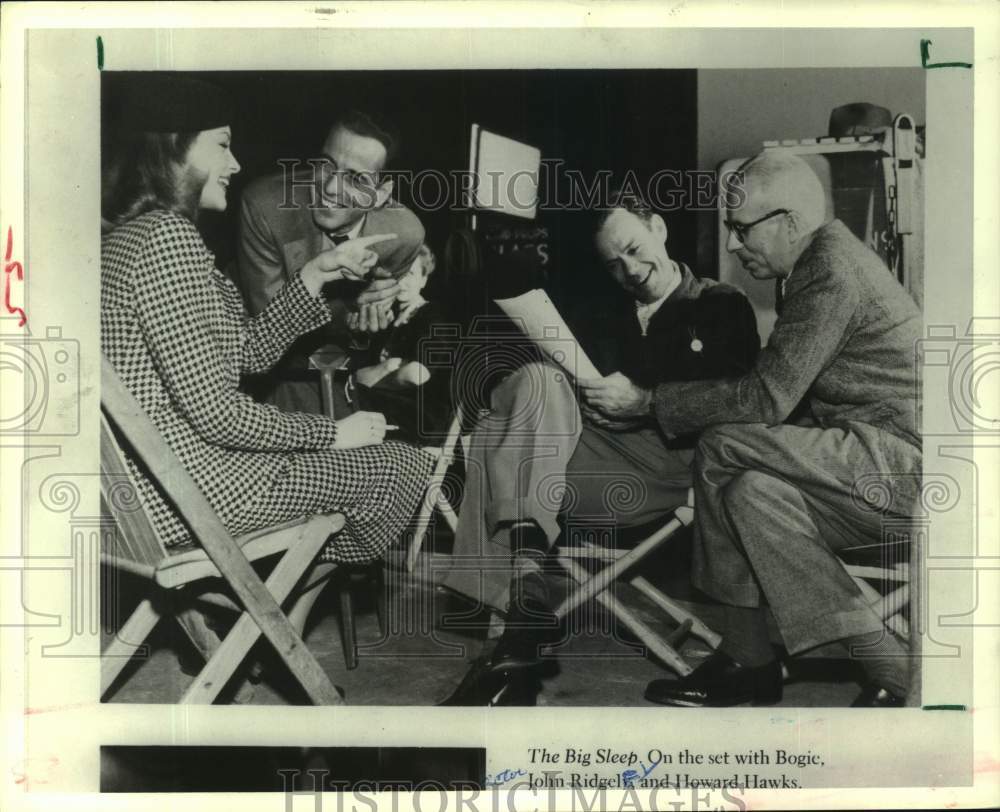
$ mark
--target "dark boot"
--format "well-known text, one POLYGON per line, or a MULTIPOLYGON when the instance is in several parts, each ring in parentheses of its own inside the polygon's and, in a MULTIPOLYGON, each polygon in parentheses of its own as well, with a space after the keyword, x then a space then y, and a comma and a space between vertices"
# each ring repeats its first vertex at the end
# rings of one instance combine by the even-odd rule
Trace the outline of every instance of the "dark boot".
POLYGON ((514 574, 511 581, 504 631, 491 658, 494 670, 511 671, 531 668, 541 664, 540 648, 558 640, 559 622, 551 608, 549 587, 546 576, 549 543, 543 532, 535 524, 524 524, 512 530, 512 543, 514 555, 514 574))
POLYGON ((492 706, 534 706, 541 684, 538 675, 532 670, 507 670, 495 668, 490 657, 482 656, 474 661, 460 683, 450 696, 437 705, 446 707, 467 706, 494 707, 492 706))
POLYGON ((782 696, 782 673, 780 663, 776 660, 759 666, 749 667, 738 664, 722 651, 716 651, 703 661, 701 665, 685 677, 654 680, 648 684, 645 694, 646 699, 655 703, 680 707, 728 707, 750 702, 755 705, 773 705, 778 703, 782 696))

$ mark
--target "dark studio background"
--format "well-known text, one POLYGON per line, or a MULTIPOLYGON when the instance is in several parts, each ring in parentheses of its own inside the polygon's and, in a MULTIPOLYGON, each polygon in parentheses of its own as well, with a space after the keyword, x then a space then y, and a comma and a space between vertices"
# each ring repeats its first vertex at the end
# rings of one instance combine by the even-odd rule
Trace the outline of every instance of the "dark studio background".
MULTIPOLYGON (((644 187, 648 177, 662 168, 688 170, 696 166, 696 71, 654 70, 493 70, 477 71, 208 72, 197 74, 230 90, 235 109, 233 150, 242 167, 230 190, 230 205, 225 214, 207 213, 200 226, 222 269, 234 259, 240 193, 253 178, 278 171, 278 158, 310 158, 318 153, 330 124, 339 112, 354 108, 369 109, 389 119, 401 134, 402 148, 392 168, 412 170, 436 169, 444 173, 468 168, 469 130, 473 122, 501 134, 540 147, 543 158, 564 160, 563 169, 579 169, 588 183, 599 169, 610 170, 618 183, 630 168, 644 187)), ((570 315, 620 293, 594 259, 589 217, 582 212, 540 212, 537 224, 548 229, 548 292, 570 315)), ((413 209, 425 225, 429 242, 439 259, 450 231, 466 224, 462 213, 448 210, 422 211, 412 205, 411 189, 400 188, 396 198, 413 209)), ((696 266, 695 214, 682 211, 667 213, 670 255, 696 266)), ((432 297, 447 280, 439 273, 426 292, 432 297)))

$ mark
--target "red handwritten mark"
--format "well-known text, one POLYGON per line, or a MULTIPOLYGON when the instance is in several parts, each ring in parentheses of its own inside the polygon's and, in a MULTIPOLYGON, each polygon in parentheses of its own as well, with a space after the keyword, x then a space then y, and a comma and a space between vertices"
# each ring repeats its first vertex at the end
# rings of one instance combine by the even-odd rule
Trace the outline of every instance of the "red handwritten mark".
POLYGON ((76 703, 72 704, 40 707, 29 707, 24 709, 24 716, 39 714, 54 712, 59 712, 76 710, 88 706, 87 703, 76 703))
POLYGON ((8 226, 7 244, 4 259, 4 302, 7 312, 13 314, 19 314, 19 327, 24 326, 26 322, 26 314, 23 308, 11 305, 11 275, 16 272, 17 282, 23 282, 24 274, 22 263, 18 261, 11 261, 13 250, 13 241, 12 228, 8 226))
POLYGON ((11 769, 15 784, 49 784, 54 769, 60 764, 58 757, 49 755, 40 757, 27 758, 18 762, 11 769))

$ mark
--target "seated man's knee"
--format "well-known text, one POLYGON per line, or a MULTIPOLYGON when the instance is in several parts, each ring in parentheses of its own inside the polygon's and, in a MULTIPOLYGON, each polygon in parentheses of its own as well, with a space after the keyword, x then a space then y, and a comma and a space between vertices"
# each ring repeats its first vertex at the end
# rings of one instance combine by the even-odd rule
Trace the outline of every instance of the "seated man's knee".
POLYGON ((574 397, 571 386, 565 372, 554 365, 542 362, 533 362, 522 366, 505 379, 497 388, 494 394, 494 406, 498 402, 523 402, 548 405, 557 404, 574 397))
POLYGON ((740 473, 733 478, 726 487, 724 494, 725 503, 730 509, 739 511, 756 510, 765 503, 771 500, 776 492, 781 490, 783 482, 771 475, 763 472, 752 470, 748 470, 740 473))
POLYGON ((741 424, 715 424, 705 429, 700 435, 696 445, 696 464, 700 464, 704 461, 716 460, 725 456, 724 451, 727 446, 743 427, 741 424))
POLYGON ((554 392, 558 393, 573 392, 567 374, 563 369, 551 363, 545 362, 533 362, 526 365, 519 371, 529 379, 537 390, 546 393, 554 392))

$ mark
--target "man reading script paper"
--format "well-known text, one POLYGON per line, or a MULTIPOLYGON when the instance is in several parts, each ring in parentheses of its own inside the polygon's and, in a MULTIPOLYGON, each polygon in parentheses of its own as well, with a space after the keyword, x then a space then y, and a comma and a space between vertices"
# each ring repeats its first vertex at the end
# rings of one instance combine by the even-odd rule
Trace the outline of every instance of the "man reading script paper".
MULTIPOLYGON (((613 418, 578 393, 566 369, 582 377, 587 366, 579 358, 561 358, 558 363, 533 363, 520 368, 492 392, 491 413, 477 425, 469 449, 466 486, 454 547, 455 565, 444 584, 505 614, 505 626, 494 650, 479 660, 446 704, 521 703, 523 696, 496 700, 510 675, 537 666, 539 645, 550 639, 557 624, 551 610, 544 572, 545 559, 566 521, 575 516, 603 516, 620 528, 639 527, 658 520, 686 501, 691 479, 693 437, 668 443, 651 414, 625 420, 613 418), (614 497, 623 490, 631 495, 623 500, 614 497)), ((602 303, 592 317, 612 337, 613 353, 599 365, 612 373, 605 379, 620 398, 629 398, 662 382, 737 376, 751 368, 760 348, 755 319, 747 298, 736 288, 695 277, 687 267, 671 259, 666 251, 667 227, 662 218, 633 196, 620 194, 596 217, 595 244, 602 262, 630 299, 621 311, 602 303)))

